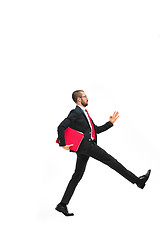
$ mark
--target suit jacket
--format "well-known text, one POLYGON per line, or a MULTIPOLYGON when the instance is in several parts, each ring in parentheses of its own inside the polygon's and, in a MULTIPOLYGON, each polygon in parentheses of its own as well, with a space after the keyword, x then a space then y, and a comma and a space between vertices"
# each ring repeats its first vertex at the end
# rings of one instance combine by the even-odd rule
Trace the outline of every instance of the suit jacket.
MULTIPOLYGON (((89 150, 91 142, 91 131, 90 126, 86 117, 82 109, 78 106, 76 106, 76 108, 70 111, 68 117, 63 120, 58 127, 58 132, 59 146, 64 146, 66 145, 64 135, 65 129, 68 127, 72 128, 83 133, 84 133, 84 137, 77 152, 77 153, 86 154, 90 151, 89 150)), ((107 130, 113 126, 113 124, 109 121, 103 125, 101 126, 96 126, 92 120, 95 129, 96 139, 96 144, 97 142, 97 134, 98 134, 107 130)))

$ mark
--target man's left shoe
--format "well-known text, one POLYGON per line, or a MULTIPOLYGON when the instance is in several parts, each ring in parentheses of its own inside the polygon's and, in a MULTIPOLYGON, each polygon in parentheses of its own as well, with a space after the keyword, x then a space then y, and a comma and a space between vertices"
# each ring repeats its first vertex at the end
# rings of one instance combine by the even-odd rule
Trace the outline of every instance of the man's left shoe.
POLYGON ((145 186, 145 184, 149 178, 151 171, 152 170, 148 170, 146 174, 138 178, 138 181, 136 183, 139 188, 143 189, 145 186))

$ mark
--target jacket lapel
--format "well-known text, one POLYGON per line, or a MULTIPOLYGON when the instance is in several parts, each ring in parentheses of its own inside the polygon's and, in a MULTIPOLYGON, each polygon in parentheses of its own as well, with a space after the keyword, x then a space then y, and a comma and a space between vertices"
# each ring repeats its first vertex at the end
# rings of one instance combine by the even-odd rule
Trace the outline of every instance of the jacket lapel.
POLYGON ((78 106, 76 106, 76 110, 82 113, 83 113, 83 115, 85 118, 89 127, 90 127, 88 120, 83 110, 78 106))

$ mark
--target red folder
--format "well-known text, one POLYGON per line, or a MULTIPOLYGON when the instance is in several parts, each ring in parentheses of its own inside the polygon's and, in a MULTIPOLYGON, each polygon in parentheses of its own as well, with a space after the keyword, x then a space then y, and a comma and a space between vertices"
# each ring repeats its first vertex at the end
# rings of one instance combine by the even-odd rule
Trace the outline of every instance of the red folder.
MULTIPOLYGON (((74 145, 70 147, 70 151, 71 150, 75 152, 77 152, 81 142, 83 140, 84 134, 76 130, 69 127, 65 130, 65 134, 64 134, 66 145, 70 145, 72 144, 74 145)), ((56 143, 60 143, 59 142, 57 137, 56 143)))

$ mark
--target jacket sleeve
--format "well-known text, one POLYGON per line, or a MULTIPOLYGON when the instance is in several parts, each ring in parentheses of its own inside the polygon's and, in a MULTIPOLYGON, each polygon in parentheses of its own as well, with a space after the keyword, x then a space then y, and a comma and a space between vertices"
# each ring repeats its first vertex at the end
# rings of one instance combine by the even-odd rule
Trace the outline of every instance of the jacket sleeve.
POLYGON ((97 134, 101 133, 107 130, 113 126, 113 125, 109 120, 108 122, 101 126, 96 126, 95 124, 95 129, 97 134))
POLYGON ((69 113, 68 117, 63 120, 58 127, 57 132, 58 130, 58 134, 59 146, 64 146, 66 145, 64 136, 65 130, 66 128, 70 127, 72 122, 76 117, 75 111, 73 110, 69 113))

